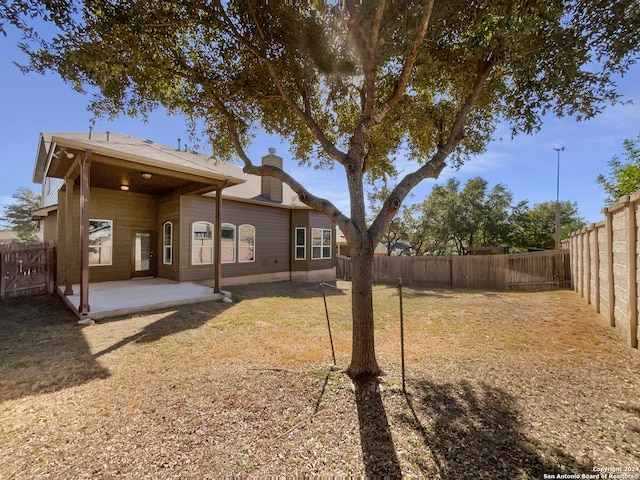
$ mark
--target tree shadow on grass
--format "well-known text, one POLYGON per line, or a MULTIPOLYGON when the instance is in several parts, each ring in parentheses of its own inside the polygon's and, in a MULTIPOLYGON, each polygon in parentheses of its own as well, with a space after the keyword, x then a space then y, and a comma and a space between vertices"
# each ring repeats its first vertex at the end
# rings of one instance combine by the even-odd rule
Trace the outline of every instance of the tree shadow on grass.
POLYGON ((81 328, 76 325, 76 317, 56 294, 20 298, 0 302, 0 402, 21 398, 27 396, 49 393, 84 384, 95 379, 103 379, 109 377, 109 372, 94 360, 81 328))
MULTIPOLYGON (((263 298, 282 298, 299 299, 322 298, 323 292, 323 286, 318 282, 307 282, 283 281, 281 282, 257 283, 253 284, 231 286, 226 288, 232 292, 234 302, 240 302, 244 300, 263 298)), ((349 290, 344 290, 332 284, 333 286, 324 285, 324 292, 327 297, 334 296, 344 296, 351 293, 349 290)))
POLYGON ((378 387, 378 382, 367 381, 355 383, 355 394, 358 416, 362 456, 367 478, 401 478, 402 474, 394 443, 392 437, 387 416, 378 387))
POLYGON ((480 479, 544 478, 545 474, 573 474, 592 473, 591 468, 579 463, 575 458, 559 449, 545 445, 525 434, 515 397, 500 389, 482 382, 477 388, 465 381, 455 384, 439 384, 428 381, 420 381, 415 386, 416 396, 406 395, 411 412, 408 416, 402 413, 399 418, 418 432, 422 440, 431 453, 435 468, 423 459, 415 459, 416 465, 427 478, 436 476, 445 480, 480 479))
MULTIPOLYGON (((152 315, 160 315, 159 319, 143 327, 140 331, 126 337, 106 348, 93 354, 95 358, 108 354, 131 343, 145 344, 155 342, 169 336, 185 331, 198 329, 226 309, 228 305, 221 302, 205 302, 183 305, 165 310, 157 310, 147 314, 152 315)), ((108 322, 126 321, 130 316, 104 320, 108 322)), ((146 315, 142 313, 134 316, 146 315)))

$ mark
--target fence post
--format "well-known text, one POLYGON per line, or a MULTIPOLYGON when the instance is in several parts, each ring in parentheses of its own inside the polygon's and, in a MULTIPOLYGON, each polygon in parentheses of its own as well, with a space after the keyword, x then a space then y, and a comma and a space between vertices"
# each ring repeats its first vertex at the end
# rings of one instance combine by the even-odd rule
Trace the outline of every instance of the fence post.
POLYGON ((401 364, 402 386, 402 391, 406 394, 405 375, 405 365, 404 342, 404 332, 403 309, 403 295, 402 278, 399 278, 398 290, 399 296, 400 322, 401 349, 401 364))
POLYGON ((594 270, 595 276, 594 280, 595 286, 594 284, 595 307, 596 313, 600 313, 601 296, 600 293, 600 258, 599 235, 599 228, 594 224, 592 224, 593 229, 594 233, 594 270))
POLYGON ((602 211, 605 215, 606 234, 607 252, 608 293, 609 309, 609 318, 610 326, 615 327, 616 323, 615 318, 615 291, 614 266, 613 243, 613 214, 608 208, 604 208, 602 211))
POLYGON ((5 280, 6 275, 5 271, 6 267, 5 262, 5 252, 2 250, 0 250, 0 300, 5 300, 6 278, 5 280))
POLYGON ((636 243, 637 231, 635 205, 635 201, 629 200, 625 206, 627 212, 628 272, 628 314, 629 324, 630 346, 633 348, 638 348, 638 327, 637 323, 638 317, 637 304, 638 306, 637 289, 637 260, 636 243))
POLYGON ((591 243, 592 229, 588 228, 585 228, 586 251, 585 254, 586 262, 584 263, 585 273, 585 280, 586 292, 587 304, 592 304, 591 297, 591 243))

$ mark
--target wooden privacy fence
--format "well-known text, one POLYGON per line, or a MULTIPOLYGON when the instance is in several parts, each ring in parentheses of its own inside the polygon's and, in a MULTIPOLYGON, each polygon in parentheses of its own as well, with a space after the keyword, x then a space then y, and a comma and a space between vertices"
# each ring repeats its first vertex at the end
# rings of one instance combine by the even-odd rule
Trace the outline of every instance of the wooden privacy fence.
MULTIPOLYGON (((521 254, 435 257, 427 256, 422 257, 408 256, 375 257, 373 263, 373 283, 396 283, 401 277, 403 284, 433 288, 460 288, 498 290, 539 290, 559 288, 571 288, 571 278, 570 257, 568 251, 550 251, 521 254)), ((337 278, 350 279, 350 269, 349 260, 343 257, 338 259, 337 278)))
POLYGON ((640 297, 638 285, 640 281, 639 259, 640 253, 640 190, 629 196, 625 196, 616 203, 602 210, 606 219, 572 234, 568 242, 572 257, 574 289, 626 339, 631 347, 638 348, 639 339, 638 322, 640 297))
POLYGON ((23 296, 50 293, 54 291, 55 280, 54 276, 55 268, 55 248, 53 244, 43 244, 15 245, 0 248, 0 300, 23 296))

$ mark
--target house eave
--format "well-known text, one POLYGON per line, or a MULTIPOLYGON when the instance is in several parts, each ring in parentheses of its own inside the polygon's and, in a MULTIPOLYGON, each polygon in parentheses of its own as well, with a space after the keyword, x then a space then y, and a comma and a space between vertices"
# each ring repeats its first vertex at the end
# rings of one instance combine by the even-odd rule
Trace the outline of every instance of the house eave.
POLYGON ((43 207, 36 209, 31 212, 31 219, 34 220, 41 220, 45 217, 49 216, 49 214, 53 212, 58 210, 58 206, 59 205, 55 204, 54 205, 50 205, 45 207, 43 207))
MULTIPOLYGON (((174 172, 190 175, 194 175, 218 181, 225 181, 229 184, 235 185, 245 183, 246 179, 227 174, 221 174, 207 169, 197 168, 190 168, 186 166, 162 161, 106 147, 100 144, 89 142, 84 142, 54 135, 51 139, 51 146, 57 146, 82 151, 91 150, 94 155, 100 155, 127 161, 145 167, 152 167, 165 169, 174 172)), ((50 148, 50 156, 54 148, 50 148)), ((48 170, 43 176, 49 174, 48 170)))

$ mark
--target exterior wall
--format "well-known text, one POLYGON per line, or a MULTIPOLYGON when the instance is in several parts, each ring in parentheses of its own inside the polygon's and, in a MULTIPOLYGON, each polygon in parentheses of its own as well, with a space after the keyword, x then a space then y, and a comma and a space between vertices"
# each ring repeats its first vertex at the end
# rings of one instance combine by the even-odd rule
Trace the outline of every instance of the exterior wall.
POLYGON ((179 275, 181 262, 180 247, 180 233, 181 229, 180 218, 180 196, 173 195, 159 200, 159 205, 158 222, 156 228, 157 234, 157 271, 159 277, 179 281, 179 275), (164 225, 167 221, 171 221, 173 230, 172 260, 171 264, 164 264, 163 259, 163 229, 164 225))
MULTIPOLYGON (((222 222, 235 225, 236 229, 243 224, 253 225, 255 229, 255 261, 243 263, 236 262, 222 265, 222 272, 223 284, 229 278, 256 275, 260 274, 265 275, 288 273, 290 269, 290 210, 227 200, 223 200, 221 210, 222 222)), ((274 278, 280 278, 275 275, 274 278)))
POLYGON ((47 177, 43 182, 42 188, 41 201, 41 206, 43 207, 55 205, 58 201, 58 192, 64 183, 64 180, 62 179, 47 177))
MULTIPOLYGON (((249 277, 256 275, 286 274, 287 279, 290 268, 289 221, 290 210, 286 209, 238 202, 223 199, 221 210, 221 223, 230 223, 238 227, 244 224, 252 225, 255 229, 255 261, 242 263, 237 261, 233 263, 222 264, 223 284, 227 278, 249 277)), ((192 223, 199 221, 208 221, 215 225, 215 199, 206 197, 182 196, 180 202, 180 214, 179 255, 179 281, 200 281, 213 279, 215 272, 213 265, 191 265, 191 247, 192 223)), ((274 279, 280 279, 281 275, 272 275, 274 279)))
POLYGON ((337 250, 336 245, 336 231, 335 224, 325 215, 319 212, 307 210, 295 210, 291 212, 291 247, 290 251, 292 266, 292 272, 304 272, 321 271, 335 268, 335 258, 337 250), (319 228, 330 229, 332 233, 331 259, 312 259, 312 228, 319 228), (306 228, 306 248, 304 260, 295 260, 295 228, 306 228))
MULTIPOLYGON (((152 231, 156 242, 154 259, 157 276, 177 281, 209 281, 215 277, 215 265, 192 265, 192 223, 204 220, 215 225, 215 198, 200 196, 170 196, 162 198, 134 193, 92 188, 90 195, 90 219, 113 220, 112 264, 107 266, 90 266, 90 282, 130 279, 133 275, 133 239, 136 231, 152 231), (173 229, 172 264, 163 264, 163 225, 168 221, 172 222, 173 229)), ((222 199, 221 222, 234 224, 237 230, 244 223, 255 227, 255 262, 238 262, 236 253, 236 262, 222 265, 223 284, 251 283, 256 281, 295 280, 317 281, 335 279, 335 225, 323 214, 307 210, 293 210, 222 199), (331 259, 311 259, 311 228, 326 228, 332 231, 331 259), (304 227, 307 231, 306 256, 304 261, 294 261, 294 226, 304 227)), ((55 233, 50 233, 59 243, 57 268, 61 282, 65 277, 66 259, 64 215, 60 214, 51 223, 55 223, 55 233)), ((79 234, 71 239, 74 256, 70 266, 71 282, 80 282, 80 255, 79 234)), ((73 203, 70 209, 74 233, 79 231, 79 187, 75 186, 73 194, 73 203)), ((58 197, 59 212, 65 211, 66 192, 62 189, 58 197)))
MULTIPOLYGON (((90 282, 97 282, 115 280, 124 280, 132 278, 133 268, 133 238, 136 231, 150 231, 155 232, 158 215, 158 199, 154 196, 125 192, 92 188, 90 192, 90 219, 113 220, 112 257, 112 265, 91 266, 89 274, 90 282)), ((59 275, 65 271, 66 249, 65 227, 62 223, 64 215, 59 215, 58 228, 59 239, 58 258, 58 277, 59 281, 66 277, 59 275)), ((80 280, 80 240, 78 234, 71 239, 73 252, 77 252, 71 264, 71 281, 77 284, 80 280)), ((69 210, 71 212, 74 232, 79 232, 79 187, 75 186, 73 194, 73 204, 69 210)), ((58 202, 60 209, 66 208, 64 191, 60 191, 58 202)), ((159 257, 155 255, 156 262, 159 257)))
POLYGON ((603 210, 606 220, 577 232, 572 233, 570 241, 571 255, 574 265, 572 272, 575 290, 603 316, 628 342, 630 346, 637 348, 638 344, 639 291, 640 239, 640 190, 631 195, 624 197, 618 202, 603 210))
MULTIPOLYGON (((237 251, 235 262, 222 264, 222 285, 268 281, 289 280, 293 279, 310 281, 323 280, 335 280, 335 229, 331 220, 322 213, 306 210, 290 210, 223 199, 221 210, 221 222, 235 225, 237 230, 240 225, 247 224, 255 227, 255 262, 237 262, 237 251), (311 260, 311 228, 327 228, 332 230, 332 255, 331 259, 311 260), (294 260, 295 227, 307 228, 306 260, 294 260)), ((212 265, 200 266, 191 264, 191 227, 194 221, 208 221, 215 224, 215 198, 183 196, 180 202, 180 231, 179 240, 175 247, 179 249, 179 281, 207 281, 213 278, 215 272, 212 265)))
MULTIPOLYGON (((316 211, 308 211, 310 228, 321 228, 330 229, 332 233, 331 242, 331 259, 310 260, 310 264, 309 271, 320 271, 335 268, 335 257, 337 249, 336 244, 336 228, 335 223, 324 214, 316 211)), ((311 229, 309 232, 309 239, 311 239, 311 229)))
POLYGON ((200 221, 204 221, 215 224, 215 199, 198 196, 182 196, 179 201, 180 217, 179 231, 178 235, 173 236, 177 241, 174 259, 178 257, 178 281, 200 281, 214 278, 215 274, 215 270, 214 265, 191 265, 191 241, 192 223, 200 221))
POLYGON ((57 211, 53 211, 43 218, 42 222, 43 226, 42 228, 43 242, 57 242, 58 236, 58 218, 57 211))

